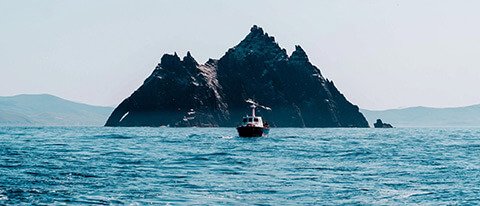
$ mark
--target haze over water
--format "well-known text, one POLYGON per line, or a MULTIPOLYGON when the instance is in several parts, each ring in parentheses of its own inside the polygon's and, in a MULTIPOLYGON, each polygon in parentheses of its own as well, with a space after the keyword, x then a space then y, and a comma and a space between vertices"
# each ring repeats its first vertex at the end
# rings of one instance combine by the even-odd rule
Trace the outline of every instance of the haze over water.
POLYGON ((480 204, 480 128, 465 129, 460 128, 442 129, 309 129, 273 128, 268 138, 238 138, 234 128, 113 128, 91 127, 0 127, 0 204, 164 204, 171 203, 194 204, 259 204, 274 205, 297 204, 384 204, 388 205, 405 204, 480 204))
POLYGON ((349 100, 365 109, 387 109, 416 106, 451 107, 472 105, 480 103, 480 97, 474 88, 480 87, 480 74, 478 56, 480 49, 480 29, 478 25, 480 1, 470 0, 459 1, 433 0, 411 1, 388 0, 378 1, 307 1, 263 0, 224 1, 220 0, 198 1, 125 1, 119 0, 87 1, 44 1, 25 0, 21 1, 0 1, 0 46, 0 72, 0 97, 26 93, 46 93, 72 100, 96 105, 115 106, 137 89, 152 72, 163 54, 177 52, 181 57, 189 50, 199 63, 204 63, 210 58, 219 58, 247 34, 252 25, 262 26, 290 54, 298 44, 304 48, 313 64, 319 67, 325 77, 333 81, 349 100))

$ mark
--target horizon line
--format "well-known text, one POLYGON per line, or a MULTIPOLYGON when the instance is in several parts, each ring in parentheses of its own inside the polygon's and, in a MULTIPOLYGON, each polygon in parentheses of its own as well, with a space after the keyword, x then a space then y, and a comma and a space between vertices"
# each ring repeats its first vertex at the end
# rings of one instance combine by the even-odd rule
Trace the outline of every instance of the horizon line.
MULTIPOLYGON (((380 112, 392 110, 399 110, 415 108, 437 109, 456 109, 470 107, 475 106, 479 106, 480 104, 480 103, 476 103, 478 104, 473 104, 461 106, 450 106, 444 107, 424 106, 425 105, 410 106, 394 108, 382 109, 376 109, 364 108, 357 105, 359 108, 359 110, 365 110, 377 112, 380 112)), ((7 95, 0 95, 0 98, 4 98, 22 96, 22 95, 35 96, 39 96, 44 95, 56 97, 61 99, 64 100, 76 103, 89 105, 90 106, 103 107, 107 107, 115 109, 120 103, 119 102, 116 106, 114 105, 98 105, 80 101, 78 100, 73 100, 62 97, 61 96, 49 93, 19 93, 21 94, 7 95)))

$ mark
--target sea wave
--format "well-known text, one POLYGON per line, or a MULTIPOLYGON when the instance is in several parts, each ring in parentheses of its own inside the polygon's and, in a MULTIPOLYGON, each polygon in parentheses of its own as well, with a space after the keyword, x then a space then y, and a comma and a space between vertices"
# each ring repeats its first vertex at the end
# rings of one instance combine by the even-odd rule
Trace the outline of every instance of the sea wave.
POLYGON ((319 129, 272 128, 268 137, 254 138, 239 138, 234 128, 125 128, 79 127, 42 128, 2 127, 0 135, 0 205, 15 205, 34 204, 45 205, 68 204, 104 205, 145 204, 197 204, 228 205, 249 204, 281 205, 328 204, 418 205, 479 204, 480 177, 480 129, 434 129, 430 128, 378 130, 374 129, 319 129))

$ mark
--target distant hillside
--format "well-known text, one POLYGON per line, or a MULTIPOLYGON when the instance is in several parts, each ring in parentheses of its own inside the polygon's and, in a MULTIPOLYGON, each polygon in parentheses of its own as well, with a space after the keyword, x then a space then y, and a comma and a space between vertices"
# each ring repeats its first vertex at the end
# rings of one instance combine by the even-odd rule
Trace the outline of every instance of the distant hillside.
POLYGON ((399 127, 471 127, 480 126, 480 103, 479 105, 467 106, 468 107, 446 108, 413 107, 402 109, 395 109, 380 111, 376 111, 361 109, 361 111, 370 123, 371 125, 376 119, 380 118, 385 122, 390 123, 394 126, 399 127))
POLYGON ((22 94, 21 95, 6 97, 0 97, 0 125, 3 126, 84 126, 102 126, 114 108, 109 107, 93 106, 70 101, 54 96, 45 94, 31 95, 22 94))

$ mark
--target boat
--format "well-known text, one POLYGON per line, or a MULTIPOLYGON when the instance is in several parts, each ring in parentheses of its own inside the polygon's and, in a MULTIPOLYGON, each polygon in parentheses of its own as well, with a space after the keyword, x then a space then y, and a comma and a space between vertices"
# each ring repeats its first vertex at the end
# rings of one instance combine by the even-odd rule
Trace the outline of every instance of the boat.
POLYGON ((252 100, 248 99, 250 100, 246 100, 246 102, 251 104, 250 109, 251 107, 252 111, 251 115, 246 115, 246 116, 242 118, 242 122, 241 125, 236 128, 239 136, 242 137, 258 137, 267 136, 269 132, 270 128, 267 122, 263 121, 262 117, 258 116, 256 116, 255 111, 257 107, 259 107, 268 110, 272 110, 268 107, 267 107, 260 105, 252 100))

